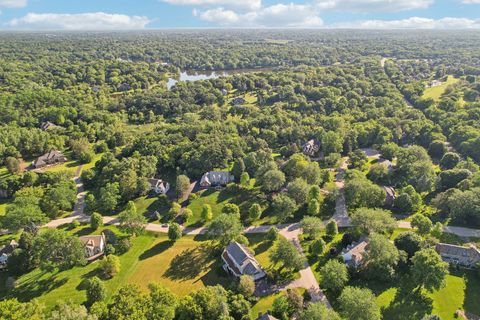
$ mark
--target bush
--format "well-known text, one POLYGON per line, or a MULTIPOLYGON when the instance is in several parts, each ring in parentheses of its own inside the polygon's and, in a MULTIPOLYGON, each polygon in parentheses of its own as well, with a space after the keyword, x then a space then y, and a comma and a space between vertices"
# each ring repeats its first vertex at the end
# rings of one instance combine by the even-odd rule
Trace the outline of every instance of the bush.
POLYGON ((98 277, 94 277, 89 280, 87 291, 87 305, 93 305, 93 303, 104 300, 107 297, 106 288, 102 280, 101 281, 98 277))
POLYGON ((171 223, 168 230, 168 236, 170 240, 174 242, 178 240, 182 237, 182 231, 179 224, 177 223, 171 223))
POLYGON ((74 229, 79 227, 82 224, 77 220, 75 220, 71 222, 70 225, 70 229, 74 229))
POLYGON ((338 228, 337 224, 335 220, 331 220, 327 223, 326 228, 326 233, 329 237, 333 238, 334 236, 338 234, 338 228))
POLYGON ((252 277, 247 275, 244 275, 240 277, 238 285, 238 292, 244 296, 245 298, 249 298, 253 296, 255 289, 255 285, 254 281, 252 277))
POLYGON ((101 214, 97 213, 93 213, 90 218, 90 224, 92 229, 96 230, 101 227, 103 226, 103 218, 101 214))
POLYGON ((114 277, 114 276, 120 272, 120 261, 118 257, 114 255, 109 255, 100 260, 99 264, 99 268, 101 272, 105 277, 110 278, 114 277))
POLYGON ((111 244, 107 244, 105 247, 105 253, 106 255, 115 254, 116 250, 114 246, 111 244))
POLYGON ((124 238, 119 241, 118 242, 115 248, 116 251, 118 255, 121 255, 129 251, 131 247, 132 246, 129 238, 124 238))
POLYGON ((267 240, 273 242, 277 240, 279 236, 279 232, 277 228, 275 227, 271 227, 268 231, 266 235, 267 240))

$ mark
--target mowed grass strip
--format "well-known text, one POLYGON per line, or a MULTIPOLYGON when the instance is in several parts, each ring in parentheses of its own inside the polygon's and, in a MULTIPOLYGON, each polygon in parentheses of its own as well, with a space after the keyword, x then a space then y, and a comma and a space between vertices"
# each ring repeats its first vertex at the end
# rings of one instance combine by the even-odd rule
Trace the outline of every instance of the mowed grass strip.
POLYGON ((457 79, 452 76, 448 76, 447 81, 440 85, 433 87, 425 89, 423 96, 426 99, 431 98, 436 101, 440 100, 440 98, 445 91, 446 88, 450 85, 457 83, 460 79, 457 79))

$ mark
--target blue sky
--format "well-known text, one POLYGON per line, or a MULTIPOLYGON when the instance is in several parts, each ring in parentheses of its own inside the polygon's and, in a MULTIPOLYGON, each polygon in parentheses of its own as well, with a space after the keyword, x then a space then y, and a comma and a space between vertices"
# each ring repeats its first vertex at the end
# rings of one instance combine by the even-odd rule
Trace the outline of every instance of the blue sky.
POLYGON ((293 28, 323 28, 410 29, 414 28, 427 29, 480 29, 480 0, 289 0, 127 0, 0 0, 0 30, 120 30, 170 28, 243 28, 270 27, 293 28))

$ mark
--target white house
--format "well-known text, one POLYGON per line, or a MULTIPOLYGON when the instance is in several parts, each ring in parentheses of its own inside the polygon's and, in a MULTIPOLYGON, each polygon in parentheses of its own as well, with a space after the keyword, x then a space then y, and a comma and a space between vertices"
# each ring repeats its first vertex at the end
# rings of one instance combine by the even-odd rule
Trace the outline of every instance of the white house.
POLYGON ((170 187, 170 184, 160 179, 159 179, 151 178, 153 179, 149 179, 150 187, 151 191, 152 190, 157 194, 165 194, 169 191, 170 187))
POLYGON ((0 248, 0 269, 2 269, 6 267, 8 260, 9 257, 14 250, 18 247, 18 243, 14 240, 11 240, 9 244, 0 248))
POLYGON ((200 181, 200 185, 203 187, 209 187, 224 186, 234 181, 234 177, 230 172, 224 171, 226 172, 208 172, 203 175, 200 181))
POLYGON ((302 150, 305 155, 312 157, 316 155, 319 152, 320 148, 320 143, 317 141, 313 139, 311 139, 302 146, 302 150))
POLYGON ((356 268, 359 267, 363 259, 365 252, 366 246, 368 245, 368 241, 367 240, 363 240, 357 243, 353 243, 343 250, 342 249, 341 255, 347 265, 347 266, 356 268))
POLYGON ((266 276, 266 274, 252 255, 245 247, 237 242, 233 241, 227 247, 223 252, 221 257, 224 263, 223 269, 237 277, 244 275, 252 276, 254 281, 258 280, 266 276))
POLYGON ((85 252, 85 257, 89 260, 93 260, 103 255, 105 251, 106 241, 105 234, 100 234, 102 235, 96 235, 82 236, 78 239, 84 244, 85 252))

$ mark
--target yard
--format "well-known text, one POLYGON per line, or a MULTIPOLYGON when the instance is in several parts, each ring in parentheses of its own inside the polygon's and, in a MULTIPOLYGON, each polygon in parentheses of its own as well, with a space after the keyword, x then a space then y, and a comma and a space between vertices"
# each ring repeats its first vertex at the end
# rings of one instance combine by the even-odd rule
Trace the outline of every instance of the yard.
POLYGON ((440 100, 441 95, 443 94, 446 88, 450 85, 457 83, 460 79, 457 79, 452 76, 448 76, 448 77, 447 81, 442 84, 441 85, 425 89, 423 96, 426 99, 431 98, 436 101, 440 100))
MULTIPOLYGON (((197 237, 187 236, 172 244, 165 235, 155 234, 146 234, 133 239, 133 245, 128 252, 120 256, 121 266, 121 272, 113 278, 105 281, 109 297, 124 284, 131 283, 137 284, 145 290, 150 282, 157 282, 167 287, 177 294, 181 296, 207 285, 222 284, 227 284, 232 280, 224 276, 220 266, 220 259, 212 256, 209 242, 197 237)), ((7 293, 4 287, 5 281, 0 282, 0 299, 7 297, 16 297, 22 301, 27 301, 35 297, 48 308, 53 307, 58 301, 65 300, 82 303, 86 300, 85 285, 84 281, 97 274, 96 268, 99 262, 94 262, 84 267, 77 267, 64 271, 45 272, 37 269, 20 277, 17 281, 17 287, 11 292, 7 293)), ((77 235, 87 234, 91 231, 87 225, 69 231, 77 235)), ((110 227, 117 232, 116 227, 110 227)))

